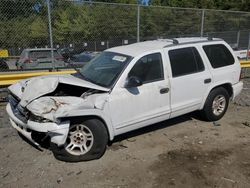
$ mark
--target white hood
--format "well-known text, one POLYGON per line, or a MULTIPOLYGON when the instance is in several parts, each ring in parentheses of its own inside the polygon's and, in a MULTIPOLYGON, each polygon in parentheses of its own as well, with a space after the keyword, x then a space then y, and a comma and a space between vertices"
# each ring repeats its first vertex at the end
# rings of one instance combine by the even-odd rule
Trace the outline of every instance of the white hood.
POLYGON ((10 91, 21 99, 20 104, 20 105, 24 107, 28 105, 31 101, 49 93, 53 92, 57 87, 59 83, 60 83, 77 86, 104 91, 109 91, 109 89, 99 86, 84 80, 78 78, 71 75, 54 75, 52 76, 46 76, 36 77, 18 82, 18 83, 11 86, 9 88, 10 91))

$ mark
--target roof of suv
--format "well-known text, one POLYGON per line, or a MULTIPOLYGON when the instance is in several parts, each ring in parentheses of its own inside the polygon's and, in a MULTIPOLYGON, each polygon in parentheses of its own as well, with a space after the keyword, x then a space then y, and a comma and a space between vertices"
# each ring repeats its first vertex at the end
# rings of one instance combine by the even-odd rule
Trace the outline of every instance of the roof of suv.
POLYGON ((149 51, 156 50, 166 47, 170 45, 184 44, 189 43, 194 43, 205 42, 222 40, 223 39, 218 39, 212 38, 214 39, 210 39, 203 37, 185 37, 187 38, 183 38, 165 39, 160 39, 156 40, 148 41, 141 42, 128 45, 121 46, 108 49, 107 51, 109 51, 124 54, 129 55, 134 57, 142 53, 149 51))

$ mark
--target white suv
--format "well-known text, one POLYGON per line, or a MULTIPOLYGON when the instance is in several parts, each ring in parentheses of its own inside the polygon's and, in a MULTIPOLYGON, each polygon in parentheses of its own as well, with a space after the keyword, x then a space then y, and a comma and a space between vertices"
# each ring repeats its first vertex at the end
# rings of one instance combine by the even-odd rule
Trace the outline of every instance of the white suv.
POLYGON ((7 109, 12 126, 37 146, 44 140, 49 139, 53 153, 57 159, 68 161, 80 161, 100 158, 105 152, 107 143, 112 140, 118 135, 190 112, 199 110, 208 121, 218 121, 226 112, 230 98, 234 99, 242 90, 243 85, 239 78, 241 70, 239 61, 228 44, 220 39, 194 38, 178 38, 149 41, 108 49, 95 58, 78 72, 72 75, 48 76, 38 77, 22 81, 9 87, 10 94, 7 109))

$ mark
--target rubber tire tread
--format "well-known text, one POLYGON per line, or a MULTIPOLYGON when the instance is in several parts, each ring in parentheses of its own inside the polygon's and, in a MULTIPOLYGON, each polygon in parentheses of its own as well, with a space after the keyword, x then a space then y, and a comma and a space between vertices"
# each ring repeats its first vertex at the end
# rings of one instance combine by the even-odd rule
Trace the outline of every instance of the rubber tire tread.
MULTIPOLYGON (((97 119, 89 119, 81 122, 91 130, 94 137, 94 142, 92 148, 86 154, 78 156, 73 155, 67 152, 64 148, 64 146, 60 147, 53 143, 50 144, 50 148, 52 151, 56 159, 67 162, 74 162, 87 161, 91 160, 98 159, 103 156, 104 152, 105 153, 108 141, 108 135, 107 130, 103 122, 97 119)), ((75 124, 79 124, 79 122, 72 122, 72 126, 75 124)))
POLYGON ((209 94, 207 98, 204 106, 202 112, 201 110, 201 114, 204 119, 204 120, 211 121, 216 121, 222 118, 226 112, 228 107, 229 101, 229 95, 226 89, 222 87, 218 87, 218 88, 213 89, 209 94), (212 110, 212 104, 216 96, 218 96, 219 95, 223 95, 225 97, 226 101, 226 105, 224 111, 218 116, 215 115, 212 110))

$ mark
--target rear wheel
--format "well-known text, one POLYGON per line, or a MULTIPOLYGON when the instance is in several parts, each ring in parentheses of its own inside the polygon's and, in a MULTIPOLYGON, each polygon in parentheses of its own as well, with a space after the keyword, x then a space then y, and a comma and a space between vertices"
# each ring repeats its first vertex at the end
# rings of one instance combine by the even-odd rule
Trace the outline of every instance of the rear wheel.
POLYGON ((106 128, 100 120, 96 119, 90 119, 79 123, 77 122, 71 122, 73 123, 69 130, 68 136, 65 144, 61 147, 57 147, 57 145, 52 143, 51 148, 53 153, 56 158, 63 161, 74 162, 91 160, 100 158, 105 152, 108 140, 108 136, 106 128))
POLYGON ((218 88, 213 89, 208 96, 205 103, 204 107, 202 111, 202 115, 206 120, 211 121, 216 121, 222 118, 227 110, 229 101, 229 95, 226 89, 222 87, 218 87, 218 88))

